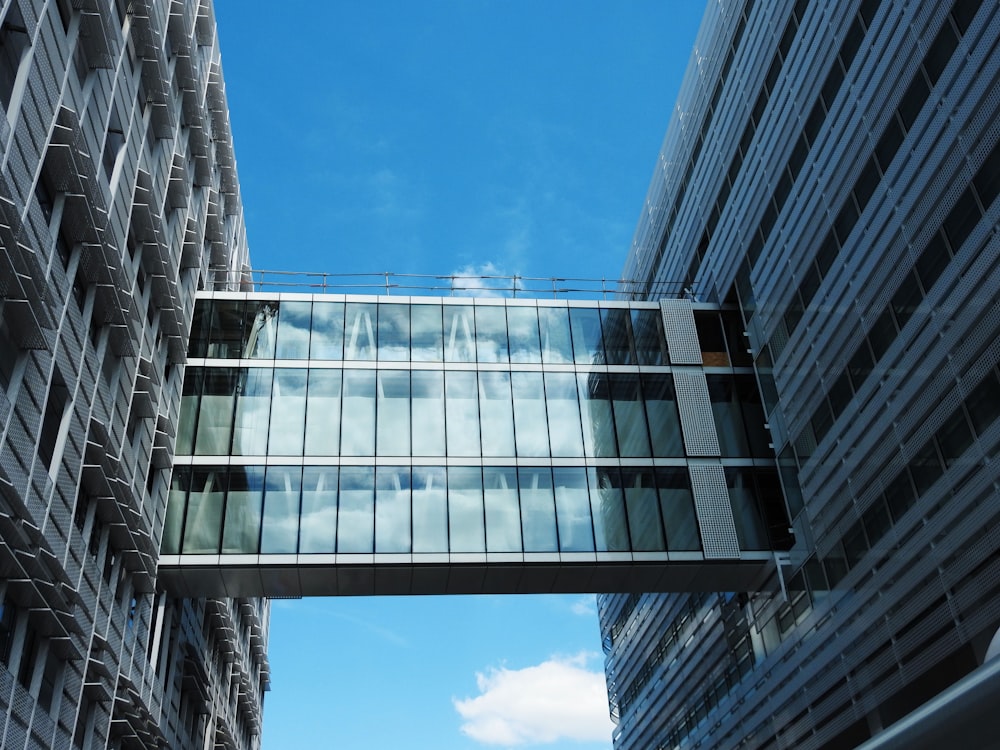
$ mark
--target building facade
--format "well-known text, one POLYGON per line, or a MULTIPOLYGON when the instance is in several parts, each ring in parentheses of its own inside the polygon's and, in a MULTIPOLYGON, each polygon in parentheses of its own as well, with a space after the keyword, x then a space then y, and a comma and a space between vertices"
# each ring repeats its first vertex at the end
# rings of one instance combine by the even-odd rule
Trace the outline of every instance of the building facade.
POLYGON ((623 275, 655 283, 681 277, 696 298, 735 304, 741 311, 796 536, 789 564, 758 582, 751 592, 708 596, 616 595, 598 598, 616 748, 850 748, 871 741, 871 747, 988 746, 997 729, 989 704, 961 722, 952 710, 976 703, 962 690, 997 665, 983 663, 1000 622, 1000 470, 995 459, 1000 441, 1000 242, 996 233, 1000 214, 1000 95, 1000 6, 977 0, 905 3, 886 0, 831 2, 737 0, 709 5, 623 275), (927 721, 906 745, 887 729, 942 692, 942 699, 907 722, 927 721))
POLYGON ((268 602, 254 599, 188 600, 157 587, 156 576, 195 291, 206 284, 238 286, 249 263, 212 6, 208 0, 4 0, 0 5, 0 501, 0 745, 4 748, 259 748, 263 694, 268 684, 267 640, 268 602))

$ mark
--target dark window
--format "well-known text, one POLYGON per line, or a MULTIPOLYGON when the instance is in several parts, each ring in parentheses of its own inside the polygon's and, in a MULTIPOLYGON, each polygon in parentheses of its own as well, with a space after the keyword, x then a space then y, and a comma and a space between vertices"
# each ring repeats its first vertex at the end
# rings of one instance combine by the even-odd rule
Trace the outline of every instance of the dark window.
POLYGON ((952 247, 953 252, 958 252, 982 216, 979 206, 974 196, 970 186, 960 196, 955 206, 945 220, 942 226, 952 247))
POLYGON ((39 437, 38 452, 39 459, 51 470, 57 441, 62 421, 68 402, 68 391, 58 371, 53 374, 52 382, 44 413, 39 437))
POLYGON ((900 474, 888 484, 884 492, 884 497, 894 520, 898 522, 915 501, 916 495, 910 480, 909 472, 904 468, 900 474))
POLYGON ((817 100, 804 125, 803 130, 803 134, 808 140, 810 144, 815 144, 825 118, 825 112, 821 100, 817 100))
POLYGON ((922 496, 937 480, 943 472, 944 468, 939 457, 932 438, 917 452, 909 463, 909 467, 918 496, 922 496))
POLYGON ((848 366, 848 371, 855 390, 857 391, 871 372, 874 366, 874 362, 868 347, 867 340, 861 342, 860 346, 855 354, 851 359, 848 366))
POLYGON ((17 615, 17 610, 14 604, 10 600, 5 597, 0 603, 0 661, 5 665, 10 666, 10 661, 11 649, 14 637, 17 615))
POLYGON ((849 68, 860 48, 864 35, 864 31, 859 20, 856 18, 848 30, 841 47, 840 53, 843 64, 845 68, 849 68))
POLYGON ((844 72, 841 66, 839 59, 833 61, 834 62, 822 89, 821 95, 827 110, 831 109, 834 102, 839 91, 844 78, 844 72))
POLYGON ((923 298, 915 271, 911 271, 904 279, 890 303, 898 325, 901 330, 915 313, 923 298))
POLYGON ((872 350, 875 361, 880 360, 895 339, 897 334, 896 328, 891 315, 890 308, 886 308, 873 324, 868 336, 868 340, 872 350))
POLYGON ((932 86, 936 84, 957 47, 958 39, 950 23, 946 19, 939 33, 932 43, 923 61, 925 70, 932 86))
POLYGON ((922 72, 918 68, 897 109, 904 128, 908 133, 929 96, 930 90, 922 72))
POLYGON ((805 161, 808 154, 809 146, 808 141, 803 133, 799 138, 789 158, 788 164, 788 168, 793 180, 797 177, 805 161))
POLYGON ((960 34, 964 35, 978 11, 981 4, 981 0, 957 0, 952 7, 951 13, 960 34))
POLYGON ((23 59, 30 45, 26 27, 17 4, 12 2, 0 26, 0 102, 5 110, 9 110, 17 75, 23 59))
POLYGON ((894 114, 889 120, 875 150, 875 156, 883 175, 887 172, 905 136, 897 118, 894 114))
POLYGON ((858 211, 851 196, 848 196, 834 224, 834 228, 838 240, 842 248, 846 243, 847 239, 857 222, 859 217, 858 211))
POLYGON ((875 191, 880 181, 880 177, 875 158, 871 156, 860 174, 854 187, 854 195, 860 210, 863 212, 875 191))
POLYGON ((975 430, 980 435, 995 422, 1000 415, 1000 383, 995 370, 991 370, 980 384, 974 388, 965 401, 970 416, 975 430))
MULTIPOLYGON (((776 68, 780 70, 780 59, 787 58, 797 30, 797 24, 793 16, 787 23, 778 46, 781 58, 776 58, 772 65, 772 69, 776 68)), ((773 77, 769 71, 768 78, 768 88, 773 91, 774 82, 777 78, 778 72, 775 70, 773 77)))
POLYGON ((974 437, 965 416, 963 408, 959 407, 936 432, 937 442, 947 467, 953 466, 972 444, 974 437))
POLYGON ((836 417, 842 414, 847 405, 853 397, 853 393, 847 373, 845 371, 831 386, 828 394, 831 407, 836 417))
POLYGON ((983 208, 987 209, 992 205, 1000 191, 1000 145, 998 143, 988 155, 974 178, 973 183, 979 196, 983 208))

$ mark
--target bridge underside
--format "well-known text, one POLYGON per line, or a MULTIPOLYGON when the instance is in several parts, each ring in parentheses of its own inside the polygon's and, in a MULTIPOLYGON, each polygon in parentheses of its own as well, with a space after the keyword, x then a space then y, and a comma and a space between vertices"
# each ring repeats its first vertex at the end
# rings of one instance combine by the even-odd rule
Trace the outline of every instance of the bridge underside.
POLYGON ((159 576, 171 592, 188 597, 267 597, 537 593, 579 593, 736 591, 751 590, 774 563, 773 553, 749 552, 734 560, 707 560, 696 554, 663 556, 659 559, 631 560, 597 558, 593 555, 526 555, 496 555, 467 555, 454 559, 434 562, 419 559, 420 555, 270 555, 252 556, 178 555, 161 557, 159 576))

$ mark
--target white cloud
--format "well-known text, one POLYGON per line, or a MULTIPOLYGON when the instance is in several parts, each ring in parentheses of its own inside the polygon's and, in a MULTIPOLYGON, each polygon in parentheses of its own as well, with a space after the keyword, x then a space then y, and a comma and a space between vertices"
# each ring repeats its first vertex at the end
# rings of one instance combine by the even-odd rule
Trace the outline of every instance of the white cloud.
POLYGON ((460 291, 463 296, 488 297, 510 297, 515 288, 520 289, 521 285, 514 275, 490 262, 478 266, 468 265, 453 271, 449 275, 452 290, 460 291))
POLYGON ((581 616, 596 616, 596 604, 594 595, 585 595, 577 599, 570 605, 570 609, 573 614, 581 616))
POLYGON ((456 709, 463 719, 462 733, 483 744, 504 746, 547 744, 562 740, 585 742, 610 742, 612 724, 609 717, 604 672, 587 670, 588 664, 597 654, 583 652, 571 657, 554 656, 541 664, 520 669, 492 668, 486 673, 476 673, 480 696, 453 700, 456 709))

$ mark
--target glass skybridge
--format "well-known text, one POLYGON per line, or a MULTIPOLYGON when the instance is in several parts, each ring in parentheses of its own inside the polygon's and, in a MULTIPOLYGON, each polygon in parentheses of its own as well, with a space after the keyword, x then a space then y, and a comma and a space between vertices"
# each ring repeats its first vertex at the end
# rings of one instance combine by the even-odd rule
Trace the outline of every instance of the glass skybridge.
POLYGON ((724 309, 682 301, 640 302, 205 293, 198 298, 176 440, 173 478, 160 558, 160 578, 177 594, 195 596, 280 596, 358 594, 748 590, 790 541, 786 510, 759 396, 739 327, 724 309))

